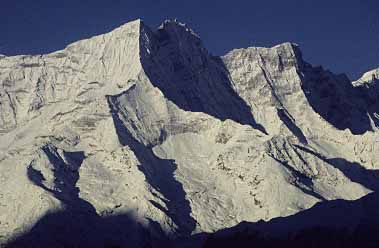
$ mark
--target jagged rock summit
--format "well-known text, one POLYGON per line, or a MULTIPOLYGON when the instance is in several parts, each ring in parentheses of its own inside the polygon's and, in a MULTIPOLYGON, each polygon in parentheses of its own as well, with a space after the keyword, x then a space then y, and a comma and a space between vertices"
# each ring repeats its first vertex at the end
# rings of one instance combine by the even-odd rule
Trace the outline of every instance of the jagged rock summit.
POLYGON ((286 217, 335 199, 356 200, 378 189, 377 172, 379 166, 378 125, 379 97, 377 87, 378 72, 373 71, 353 83, 344 75, 338 75, 305 62, 297 45, 286 43, 270 48, 256 48, 236 49, 221 57, 211 55, 193 30, 176 21, 166 21, 156 30, 152 30, 140 20, 135 20, 105 34, 76 42, 59 51, 44 55, 0 56, 0 243, 12 247, 122 247, 201 246, 205 233, 212 233, 245 222, 267 221, 279 217, 286 217))

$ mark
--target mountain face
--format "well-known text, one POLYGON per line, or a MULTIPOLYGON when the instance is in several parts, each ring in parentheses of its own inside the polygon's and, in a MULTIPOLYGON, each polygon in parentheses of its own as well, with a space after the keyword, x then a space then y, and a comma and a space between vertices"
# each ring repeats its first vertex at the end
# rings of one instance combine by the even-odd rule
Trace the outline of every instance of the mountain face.
MULTIPOLYGON (((346 216, 354 213, 351 221, 341 222, 353 229, 367 219, 368 201, 357 199, 373 195, 378 188, 379 141, 379 69, 369 72, 353 83, 344 75, 338 75, 305 62, 297 44, 286 43, 270 48, 256 48, 236 49, 221 57, 212 56, 203 45, 199 37, 187 26, 176 21, 166 21, 154 32, 138 19, 105 34, 76 42, 59 51, 47 55, 0 56, 0 244, 16 247, 124 247, 201 246, 208 234, 231 228, 242 222, 260 223, 296 215, 283 224, 259 225, 260 230, 277 235, 313 226, 335 227, 339 221, 313 221, 309 214, 335 208, 336 202, 356 203, 357 208, 344 207, 346 216)), ((317 214, 327 218, 329 214, 317 214)))

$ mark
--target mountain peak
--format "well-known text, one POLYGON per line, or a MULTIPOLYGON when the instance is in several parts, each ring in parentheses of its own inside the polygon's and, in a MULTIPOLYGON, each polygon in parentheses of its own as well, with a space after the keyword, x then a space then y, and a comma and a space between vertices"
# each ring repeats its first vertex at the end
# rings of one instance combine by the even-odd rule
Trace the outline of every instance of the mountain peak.
POLYGON ((379 68, 378 68, 371 70, 365 73, 357 80, 353 82, 352 82, 354 86, 358 86, 366 83, 370 83, 379 80, 379 68))
POLYGON ((141 18, 137 18, 137 19, 132 20, 125 23, 119 26, 118 28, 122 28, 122 27, 131 25, 135 24, 139 25, 143 23, 143 20, 141 18))
POLYGON ((194 29, 189 28, 187 24, 181 22, 176 19, 167 19, 159 26, 158 31, 160 30, 164 30, 168 32, 185 32, 197 37, 198 38, 200 39, 200 37, 197 33, 192 30, 194 29))

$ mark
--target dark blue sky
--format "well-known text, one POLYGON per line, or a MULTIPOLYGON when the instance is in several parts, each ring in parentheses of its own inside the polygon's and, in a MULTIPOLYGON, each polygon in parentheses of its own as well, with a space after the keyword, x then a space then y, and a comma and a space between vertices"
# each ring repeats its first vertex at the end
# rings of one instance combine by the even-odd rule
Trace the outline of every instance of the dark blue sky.
POLYGON ((379 0, 273 0, 221 0, 217 1, 197 0, 176 1, 170 0, 143 0, 137 1, 117 0, 0 0, 0 53, 8 55, 45 53, 64 48, 68 44, 74 41, 107 32, 124 23, 137 18, 143 19, 145 23, 154 28, 167 18, 176 18, 192 27, 202 38, 208 49, 215 55, 222 55, 231 49, 252 46, 270 46, 287 41, 298 43, 306 60, 315 65, 320 64, 336 73, 346 72, 353 80, 367 70, 379 67, 379 0))

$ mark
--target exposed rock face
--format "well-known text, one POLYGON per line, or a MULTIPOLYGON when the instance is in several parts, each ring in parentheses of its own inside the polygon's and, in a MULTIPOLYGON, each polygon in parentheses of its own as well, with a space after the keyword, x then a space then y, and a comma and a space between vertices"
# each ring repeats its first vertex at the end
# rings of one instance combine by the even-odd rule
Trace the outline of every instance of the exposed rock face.
POLYGON ((146 247, 188 241, 196 233, 213 232, 236 225, 243 221, 256 221, 288 216, 312 207, 315 203, 338 199, 355 200, 379 188, 374 170, 379 167, 378 124, 378 71, 373 71, 352 84, 345 75, 336 75, 319 67, 313 67, 304 61, 297 45, 288 43, 269 48, 251 48, 234 50, 222 57, 214 57, 207 52, 200 39, 191 29, 175 21, 166 21, 154 32, 137 19, 109 33, 73 43, 63 50, 40 56, 0 56, 0 239, 0 244, 10 242, 10 247, 55 247, 81 245, 95 247, 113 246, 146 247), (67 218, 70 228, 62 224, 67 218), (66 235, 73 237, 69 242, 66 235))

